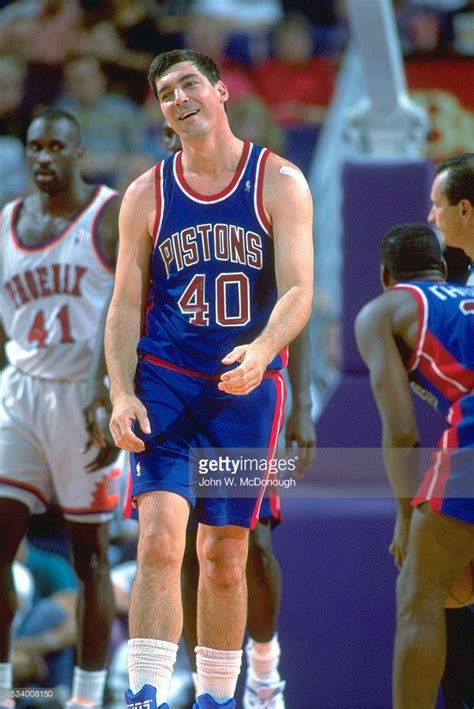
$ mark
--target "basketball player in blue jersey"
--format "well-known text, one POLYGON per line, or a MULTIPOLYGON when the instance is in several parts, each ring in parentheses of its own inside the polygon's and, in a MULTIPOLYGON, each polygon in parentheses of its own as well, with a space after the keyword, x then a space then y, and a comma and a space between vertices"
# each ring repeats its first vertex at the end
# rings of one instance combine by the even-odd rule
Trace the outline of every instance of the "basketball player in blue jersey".
POLYGON ((357 316, 355 327, 359 350, 369 369, 372 389, 382 419, 384 462, 397 503, 397 517, 390 550, 400 571, 397 582, 397 624, 393 670, 393 700, 395 709, 426 709, 434 707, 445 660, 446 642, 444 605, 461 578, 466 591, 465 603, 473 602, 469 567, 474 561, 474 364, 472 344, 474 340, 474 287, 445 284, 445 267, 439 241, 430 228, 421 224, 405 224, 392 228, 383 239, 381 256, 384 293, 367 304, 357 316), (433 463, 417 491, 416 484, 418 434, 409 385, 446 418, 447 425, 433 463))
MULTIPOLYGON (((470 257, 470 261, 474 261, 474 153, 466 153, 453 156, 437 164, 435 170, 436 174, 431 191, 432 206, 428 218, 430 222, 438 228, 446 244, 453 249, 461 249, 470 257)), ((474 678, 472 670, 474 655, 474 606, 467 608, 446 611, 448 639, 446 668, 442 683, 443 693, 446 702, 454 706, 472 703, 474 695, 474 678)), ((471 272, 467 279, 468 284, 474 283, 474 273, 471 266, 471 272)), ((451 281, 451 264, 448 259, 449 277, 451 281)))
MULTIPOLYGON (((2 371, 2 395, 0 403, 0 638, 0 707, 11 707, 12 669, 10 658, 10 632, 16 606, 11 569, 19 543, 25 534, 31 514, 44 512, 53 494, 64 515, 72 547, 74 564, 79 581, 77 665, 74 672, 71 706, 98 707, 103 703, 109 635, 114 613, 107 554, 108 524, 119 501, 119 469, 109 464, 117 455, 102 439, 101 447, 87 445, 91 434, 101 436, 93 421, 87 431, 82 414, 83 398, 97 332, 112 290, 117 240, 118 194, 104 185, 91 186, 81 178, 80 161, 83 154, 77 120, 65 111, 50 109, 37 116, 28 127, 26 150, 28 163, 37 190, 25 198, 6 204, 2 212, 0 262, 1 279, 0 311, 6 338, 7 367, 2 371)), ((89 400, 91 413, 103 404, 100 382, 89 400)), ((54 633, 41 637, 45 654, 56 650, 54 633)))
MULTIPOLYGON (((243 709, 257 709, 262 706, 271 709, 285 709, 284 691, 286 682, 281 679, 279 668, 281 650, 278 635, 278 625, 281 595, 281 569, 273 550, 272 531, 281 521, 280 497, 271 491, 263 497, 258 523, 250 533, 246 573, 248 597, 247 632, 248 638, 246 644, 247 673, 243 701, 243 709)), ((291 343, 289 349, 288 375, 291 389, 291 408, 284 426, 286 451, 292 450, 298 454, 298 475, 302 476, 315 460, 316 432, 311 416, 312 403, 310 389, 310 344, 309 327, 307 326, 291 343)), ((183 630, 189 661, 195 678, 196 669, 194 648, 197 644, 196 619, 199 566, 196 551, 197 527, 192 516, 187 526, 186 545, 182 568, 183 630)), ((169 127, 164 126, 162 140, 171 153, 177 153, 181 148, 179 138, 169 127)))
POLYGON ((233 697, 241 663, 241 648, 247 613, 245 573, 249 529, 257 523, 263 488, 254 499, 198 498, 188 470, 190 448, 263 448, 272 456, 281 424, 284 389, 280 369, 284 364, 286 346, 303 328, 310 316, 312 293, 312 199, 301 171, 264 148, 239 140, 230 130, 225 109, 228 93, 214 62, 206 56, 184 49, 159 55, 150 66, 149 80, 167 123, 179 136, 183 149, 137 179, 126 192, 119 219, 120 241, 117 278, 107 323, 105 344, 113 407, 110 429, 117 445, 131 452, 132 494, 139 508, 140 526, 137 575, 130 605, 129 671, 131 688, 126 697, 129 705, 167 706, 168 689, 182 627, 180 575, 190 505, 195 505, 200 524, 197 544, 200 563, 197 660, 198 708, 235 707, 233 697))

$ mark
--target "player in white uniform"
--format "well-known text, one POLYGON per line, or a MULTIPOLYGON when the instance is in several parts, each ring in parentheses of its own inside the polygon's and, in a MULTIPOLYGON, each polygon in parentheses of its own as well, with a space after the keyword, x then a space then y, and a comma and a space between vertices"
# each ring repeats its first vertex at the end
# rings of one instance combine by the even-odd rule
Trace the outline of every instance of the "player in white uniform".
MULTIPOLYGON (((107 560, 108 523, 119 500, 119 469, 111 463, 117 454, 112 447, 99 448, 92 442, 101 436, 97 425, 86 426, 82 410, 87 378, 100 325, 108 305, 113 284, 117 237, 118 194, 107 187, 87 184, 80 175, 81 148, 79 127, 75 119, 64 111, 49 109, 33 120, 28 130, 26 151, 29 167, 38 189, 34 194, 6 205, 2 214, 0 260, 1 280, 0 309, 6 339, 7 367, 3 370, 0 419, 0 707, 11 706, 10 629, 16 605, 11 568, 19 544, 26 531, 31 513, 42 513, 53 496, 64 512, 72 548, 75 568, 80 581, 77 661, 70 704, 82 699, 86 706, 102 705, 109 632, 115 610, 107 560)), ((98 382, 88 413, 107 403, 98 382)), ((45 637, 45 650, 54 650, 54 637, 45 637)))

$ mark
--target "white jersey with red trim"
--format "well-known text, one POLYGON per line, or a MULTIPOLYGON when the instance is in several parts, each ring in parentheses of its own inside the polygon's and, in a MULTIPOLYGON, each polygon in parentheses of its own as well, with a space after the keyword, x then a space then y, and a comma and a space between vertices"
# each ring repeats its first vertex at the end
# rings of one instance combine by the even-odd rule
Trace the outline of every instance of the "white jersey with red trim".
POLYGON ((116 192, 102 184, 96 190, 94 195, 68 227, 43 244, 36 246, 25 246, 17 232, 16 225, 23 200, 19 199, 5 205, 2 213, 0 266, 2 283, 0 298, 0 311, 4 329, 9 340, 6 347, 7 357, 10 363, 30 375, 46 379, 76 380, 85 378, 89 369, 100 317, 113 287, 113 271, 101 252, 96 233, 98 221, 108 203, 118 196, 116 192))

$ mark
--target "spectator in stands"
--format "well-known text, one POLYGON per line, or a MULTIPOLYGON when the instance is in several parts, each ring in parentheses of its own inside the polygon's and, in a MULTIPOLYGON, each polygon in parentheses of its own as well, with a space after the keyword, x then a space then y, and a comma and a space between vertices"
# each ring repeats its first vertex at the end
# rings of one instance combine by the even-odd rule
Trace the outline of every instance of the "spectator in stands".
POLYGON ((288 15, 277 28, 274 35, 274 54, 273 58, 256 66, 252 74, 257 91, 272 109, 280 125, 286 130, 288 138, 286 157, 295 162, 306 172, 309 167, 309 162, 316 140, 319 128, 324 120, 334 87, 336 74, 336 68, 332 60, 327 57, 313 54, 313 40, 311 26, 301 15, 288 15))
POLYGON ((82 161, 82 172, 85 178, 93 182, 103 182, 111 186, 117 185, 128 162, 135 154, 141 152, 143 135, 142 123, 138 106, 129 98, 108 92, 106 78, 99 62, 95 56, 80 55, 69 60, 64 67, 64 93, 55 105, 74 115, 80 124, 83 142, 87 152, 82 161))
POLYGON ((13 55, 4 54, 0 59, 0 202, 0 207, 10 200, 25 193, 30 185, 25 162, 22 141, 25 136, 29 120, 28 112, 23 108, 23 101, 26 72, 26 66, 23 60, 13 55))
POLYGON ((233 103, 229 110, 229 121, 236 135, 260 145, 264 145, 274 152, 279 153, 284 152, 284 132, 275 120, 270 110, 263 100, 256 96, 250 96, 233 103))
POLYGON ((26 63, 19 57, 13 54, 4 54, 0 56, 0 135, 14 137, 24 141, 31 116, 24 108, 23 101, 25 90, 25 82, 27 71, 26 63))
POLYGON ((78 0, 42 0, 34 2, 13 2, 0 11, 0 50, 14 54, 28 64, 24 105, 32 111, 45 108, 59 96, 62 63, 74 49, 78 31, 82 22, 82 13, 78 0))
POLYGON ((27 542, 26 537, 20 546, 17 557, 33 575, 35 589, 32 608, 16 631, 14 643, 13 666, 15 686, 32 685, 58 688, 67 697, 72 677, 74 662, 74 648, 77 633, 76 624, 77 580, 72 566, 63 555, 42 549, 27 542))
POLYGON ((310 25, 303 17, 296 15, 288 15, 277 28, 274 35, 274 57, 268 61, 260 64, 253 70, 253 77, 259 93, 273 110, 278 121, 285 129, 308 124, 318 126, 322 123, 333 92, 335 80, 335 65, 326 57, 313 54, 313 39, 310 25))
POLYGON ((162 46, 163 41, 158 24, 151 12, 149 5, 142 0, 110 0, 109 10, 95 17, 90 25, 82 31, 78 41, 80 53, 95 56, 101 63, 112 90, 127 95, 138 103, 142 102, 147 95, 142 78, 156 52, 156 46, 162 46))
POLYGON ((208 14, 190 14, 184 34, 184 45, 194 50, 211 57, 219 66, 222 80, 229 91, 230 99, 228 106, 233 102, 252 95, 256 93, 249 73, 244 66, 224 55, 229 37, 229 25, 226 21, 208 14))

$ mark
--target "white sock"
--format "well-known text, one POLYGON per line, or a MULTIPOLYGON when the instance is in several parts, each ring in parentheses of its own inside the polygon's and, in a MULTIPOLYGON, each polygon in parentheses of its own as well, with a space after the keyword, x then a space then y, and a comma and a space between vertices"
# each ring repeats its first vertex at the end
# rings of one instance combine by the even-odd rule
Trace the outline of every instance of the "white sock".
POLYGON ((97 671, 87 671, 75 665, 73 673, 72 691, 71 700, 85 700, 96 706, 102 706, 107 672, 105 669, 97 671))
POLYGON ((149 684, 157 688, 157 705, 167 702, 168 695, 174 664, 176 660, 178 648, 177 644, 150 638, 135 638, 128 641, 128 661, 130 688, 133 693, 137 693, 145 684, 149 684))
POLYGON ((217 703, 223 703, 234 696, 237 682, 240 671, 242 656, 242 651, 227 651, 203 647, 199 646, 195 648, 197 669, 197 696, 208 693, 217 703))
POLYGON ((0 705, 3 704, 7 705, 7 700, 11 700, 11 692, 12 688, 13 676, 12 663, 8 662, 9 663, 0 663, 0 705))
POLYGON ((258 642, 249 637, 245 648, 247 660, 249 678, 255 682, 277 683, 280 679, 280 675, 278 671, 279 660, 281 652, 277 633, 271 640, 266 642, 258 642))

